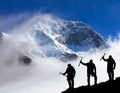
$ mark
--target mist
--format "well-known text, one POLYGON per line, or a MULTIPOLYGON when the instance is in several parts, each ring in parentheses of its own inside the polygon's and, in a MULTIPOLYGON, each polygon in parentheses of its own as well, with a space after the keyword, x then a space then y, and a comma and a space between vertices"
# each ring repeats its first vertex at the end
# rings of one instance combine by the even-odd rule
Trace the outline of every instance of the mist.
MULTIPOLYGON (((48 14, 37 14, 33 16, 28 20, 24 22, 20 25, 13 27, 12 28, 8 35, 4 39, 0 46, 0 93, 59 93, 64 90, 68 88, 66 77, 63 76, 58 73, 61 72, 65 72, 68 63, 70 63, 74 66, 76 70, 75 83, 75 87, 84 86, 82 85, 87 85, 87 68, 81 64, 78 68, 78 66, 80 59, 79 57, 76 61, 66 62, 61 62, 60 60, 50 57, 52 58, 47 57, 35 56, 31 55, 31 50, 38 46, 35 40, 30 36, 26 36, 26 32, 29 27, 35 24, 40 19, 39 23, 43 24, 43 23, 48 25, 46 26, 49 26, 49 22, 52 21, 56 21, 60 19, 58 19, 52 15, 48 14), (25 66, 25 65, 19 63, 18 59, 20 55, 26 55, 32 58, 32 62, 29 66, 25 66)), ((109 55, 112 55, 116 62, 115 77, 115 78, 120 76, 119 70, 120 68, 120 63, 119 65, 120 56, 119 58, 120 52, 119 48, 120 46, 120 37, 118 33, 118 37, 117 37, 113 40, 112 40, 108 38, 108 43, 110 47, 106 49, 102 49, 102 50, 97 49, 96 48, 94 52, 89 51, 87 52, 83 52, 78 55, 83 57, 83 62, 88 62, 91 58, 95 64, 97 68, 97 71, 98 83, 107 81, 108 80, 107 69, 107 63, 102 60, 100 61, 101 56, 102 58, 103 53, 107 53, 106 54, 105 58, 108 58, 109 55)), ((95 84, 93 82, 93 78, 91 78, 91 84, 95 84)), ((2 31, 4 28, 3 27, 2 25, 2 31)), ((47 48, 49 46, 46 46, 46 50, 47 48)), ((7 22, 7 20, 4 21, 7 22)))

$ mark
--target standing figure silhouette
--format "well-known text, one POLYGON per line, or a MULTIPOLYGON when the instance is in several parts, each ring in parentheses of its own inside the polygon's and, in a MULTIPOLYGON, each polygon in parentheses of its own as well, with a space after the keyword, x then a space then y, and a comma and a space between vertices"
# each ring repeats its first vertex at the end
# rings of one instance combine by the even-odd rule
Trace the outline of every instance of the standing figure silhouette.
POLYGON ((114 70, 116 66, 115 60, 113 59, 111 55, 110 54, 108 59, 105 59, 104 55, 102 58, 102 59, 107 62, 107 71, 109 78, 109 80, 114 80, 114 70))
POLYGON ((88 86, 90 86, 90 76, 93 76, 94 78, 94 82, 95 86, 97 83, 97 77, 96 72, 96 68, 95 63, 94 65, 92 58, 88 63, 84 63, 81 61, 79 62, 85 66, 87 66, 87 78, 88 86))
POLYGON ((68 66, 66 70, 63 74, 64 75, 68 74, 67 75, 67 79, 69 87, 70 88, 74 88, 74 79, 76 72, 74 67, 70 64, 68 64, 68 66))

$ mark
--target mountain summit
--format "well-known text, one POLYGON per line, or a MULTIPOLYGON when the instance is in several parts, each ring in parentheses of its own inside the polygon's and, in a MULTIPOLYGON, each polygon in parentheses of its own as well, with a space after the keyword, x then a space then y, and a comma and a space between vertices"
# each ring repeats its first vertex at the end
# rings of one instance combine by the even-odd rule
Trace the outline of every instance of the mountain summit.
POLYGON ((87 25, 82 22, 76 21, 68 21, 57 18, 53 16, 46 15, 43 17, 36 17, 30 26, 25 29, 24 34, 27 41, 34 45, 34 48, 31 49, 31 52, 33 55, 51 57, 55 57, 63 61, 72 60, 76 59, 79 53, 79 52, 83 52, 87 51, 91 49, 105 47, 107 44, 105 39, 97 33, 94 31, 87 25))
POLYGON ((88 26, 82 22, 74 21, 66 21, 55 17, 50 17, 46 16, 46 18, 40 19, 38 17, 37 21, 38 19, 37 23, 32 26, 28 29, 27 30, 27 34, 25 35, 29 35, 34 39, 38 46, 33 52, 35 55, 38 54, 49 57, 57 57, 61 59, 64 59, 64 61, 68 59, 73 59, 77 57, 77 53, 80 52, 84 52, 94 48, 99 48, 103 47, 107 45, 106 40, 104 38, 94 31, 88 26), (34 51, 37 50, 36 52, 34 51))

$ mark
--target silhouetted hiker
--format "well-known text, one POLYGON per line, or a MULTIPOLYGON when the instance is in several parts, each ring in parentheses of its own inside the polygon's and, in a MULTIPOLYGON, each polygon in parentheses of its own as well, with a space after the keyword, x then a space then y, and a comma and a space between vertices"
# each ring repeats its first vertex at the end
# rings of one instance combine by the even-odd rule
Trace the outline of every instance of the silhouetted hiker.
POLYGON ((93 60, 91 60, 87 63, 83 63, 81 60, 80 63, 82 64, 86 66, 87 66, 87 78, 88 86, 90 86, 90 76, 93 76, 95 80, 94 82, 96 86, 97 82, 97 78, 96 71, 96 67, 94 63, 93 64, 93 60))
POLYGON ((109 78, 109 80, 114 80, 114 70, 116 66, 115 60, 113 59, 111 55, 110 54, 108 59, 106 59, 104 58, 105 54, 102 58, 103 60, 107 62, 107 71, 109 78))
POLYGON ((67 79, 69 87, 70 88, 74 88, 74 79, 76 72, 74 68, 71 64, 68 64, 68 66, 65 72, 61 74, 66 75, 67 73, 67 79))

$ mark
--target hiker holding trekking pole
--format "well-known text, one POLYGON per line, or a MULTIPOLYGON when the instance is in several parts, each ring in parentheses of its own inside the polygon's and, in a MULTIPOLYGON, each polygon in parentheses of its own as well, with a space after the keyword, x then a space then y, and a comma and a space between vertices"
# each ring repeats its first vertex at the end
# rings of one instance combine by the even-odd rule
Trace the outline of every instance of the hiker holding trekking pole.
POLYGON ((76 72, 74 67, 70 64, 66 65, 68 66, 65 72, 63 73, 60 72, 60 74, 65 75, 67 78, 68 83, 69 87, 69 89, 74 88, 74 79, 76 72))

